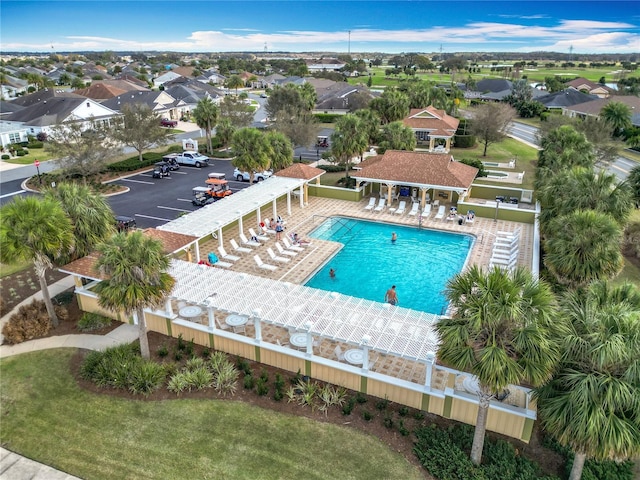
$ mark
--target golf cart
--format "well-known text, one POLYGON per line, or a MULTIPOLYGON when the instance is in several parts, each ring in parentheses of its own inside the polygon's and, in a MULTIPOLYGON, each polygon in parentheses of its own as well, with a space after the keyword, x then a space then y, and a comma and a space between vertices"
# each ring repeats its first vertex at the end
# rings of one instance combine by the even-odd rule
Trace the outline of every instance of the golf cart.
POLYGON ((162 178, 170 176, 170 164, 165 161, 157 162, 154 167, 152 174, 152 178, 162 178))
POLYGON ((116 225, 117 232, 125 232, 131 230, 136 230, 136 222, 134 218, 126 216, 116 216, 114 217, 116 225))
POLYGON ((317 138, 316 147, 321 148, 327 148, 329 145, 327 136, 318 136, 317 138))
POLYGON ((200 207, 211 204, 219 200, 219 197, 214 197, 209 194, 210 190, 208 187, 193 187, 193 193, 192 204, 197 207, 200 207))
POLYGON ((175 158, 167 157, 169 158, 163 158, 163 162, 167 164, 168 164, 169 168, 171 171, 175 171, 180 169, 180 166, 175 158))
POLYGON ((233 193, 230 189, 227 180, 216 178, 208 178, 205 183, 210 186, 209 195, 214 197, 221 198, 231 195, 233 193))

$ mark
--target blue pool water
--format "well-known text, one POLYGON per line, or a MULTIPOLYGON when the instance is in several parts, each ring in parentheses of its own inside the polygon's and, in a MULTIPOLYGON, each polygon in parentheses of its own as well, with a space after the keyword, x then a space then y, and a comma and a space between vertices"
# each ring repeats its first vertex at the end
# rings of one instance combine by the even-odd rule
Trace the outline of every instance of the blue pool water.
POLYGON ((385 292, 395 284, 400 306, 430 313, 441 314, 446 306, 446 300, 443 293, 447 280, 462 269, 473 242, 473 236, 430 230, 337 217, 328 219, 310 233, 310 237, 340 242, 345 246, 306 282, 307 286, 380 302, 384 302, 385 292), (397 235, 397 241, 393 244, 390 239, 394 231, 397 235), (329 271, 332 267, 336 273, 335 279, 330 277, 329 271))

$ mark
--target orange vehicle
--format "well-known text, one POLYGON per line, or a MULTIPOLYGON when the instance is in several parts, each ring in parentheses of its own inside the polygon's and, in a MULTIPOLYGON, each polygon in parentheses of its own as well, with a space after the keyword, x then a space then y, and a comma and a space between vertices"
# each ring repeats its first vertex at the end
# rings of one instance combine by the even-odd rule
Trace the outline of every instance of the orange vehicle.
POLYGON ((217 197, 220 198, 228 196, 233 193, 230 189, 227 180, 215 178, 210 178, 206 180, 206 184, 210 186, 208 194, 213 197, 217 197))

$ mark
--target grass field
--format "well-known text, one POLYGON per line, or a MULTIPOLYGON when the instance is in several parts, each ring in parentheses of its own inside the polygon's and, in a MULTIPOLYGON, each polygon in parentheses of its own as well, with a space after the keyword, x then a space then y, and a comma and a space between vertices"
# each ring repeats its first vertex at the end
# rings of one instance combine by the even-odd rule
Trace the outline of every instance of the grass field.
POLYGON ((0 264, 0 278, 4 277, 23 270, 29 267, 33 263, 28 261, 26 262, 20 262, 13 264, 0 264))
POLYGON ((2 375, 0 381, 2 425, 0 443, 10 450, 81 478, 102 479, 124 478, 129 479, 319 479, 330 478, 353 479, 421 479, 424 474, 375 438, 347 428, 265 410, 241 402, 214 400, 171 400, 159 402, 132 401, 89 393, 80 389, 69 372, 69 363, 75 349, 59 349, 26 354, 1 360, 2 375))
MULTIPOLYGON (((542 82, 546 76, 555 76, 571 78, 580 77, 597 82, 604 76, 607 83, 615 83, 619 74, 615 73, 620 67, 613 68, 609 67, 601 68, 548 68, 540 67, 536 69, 526 69, 521 71, 521 75, 526 77, 531 82, 542 82)), ((394 67, 386 65, 369 69, 372 74, 372 88, 398 85, 403 79, 407 80, 407 75, 402 74, 397 76, 385 77, 385 70, 394 67)), ((438 72, 426 72, 418 71, 415 76, 420 79, 433 81, 439 83, 449 83, 453 80, 450 74, 442 74, 438 72)), ((472 73, 471 77, 477 81, 486 78, 503 78, 499 72, 491 72, 490 68, 485 68, 479 73, 472 73)), ((350 84, 367 83, 368 75, 348 79, 350 84)), ((466 71, 455 74, 455 81, 461 82, 467 79, 469 75, 466 71)), ((626 76, 639 77, 640 72, 636 71, 626 76)))

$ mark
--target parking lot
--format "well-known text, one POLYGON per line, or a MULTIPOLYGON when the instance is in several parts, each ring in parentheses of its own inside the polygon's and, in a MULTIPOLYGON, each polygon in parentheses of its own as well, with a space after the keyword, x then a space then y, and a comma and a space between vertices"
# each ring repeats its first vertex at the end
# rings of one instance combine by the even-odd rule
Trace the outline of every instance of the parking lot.
POLYGON ((238 182, 233 177, 234 168, 229 160, 213 160, 208 167, 198 168, 185 166, 181 166, 179 170, 171 172, 170 177, 162 178, 152 178, 151 170, 115 181, 114 184, 125 186, 131 190, 127 193, 111 196, 109 201, 115 213, 135 218, 138 228, 156 227, 168 222, 185 213, 191 212, 199 208, 192 205, 192 188, 198 186, 205 186, 209 171, 224 173, 233 193, 249 186, 249 182, 238 182))

